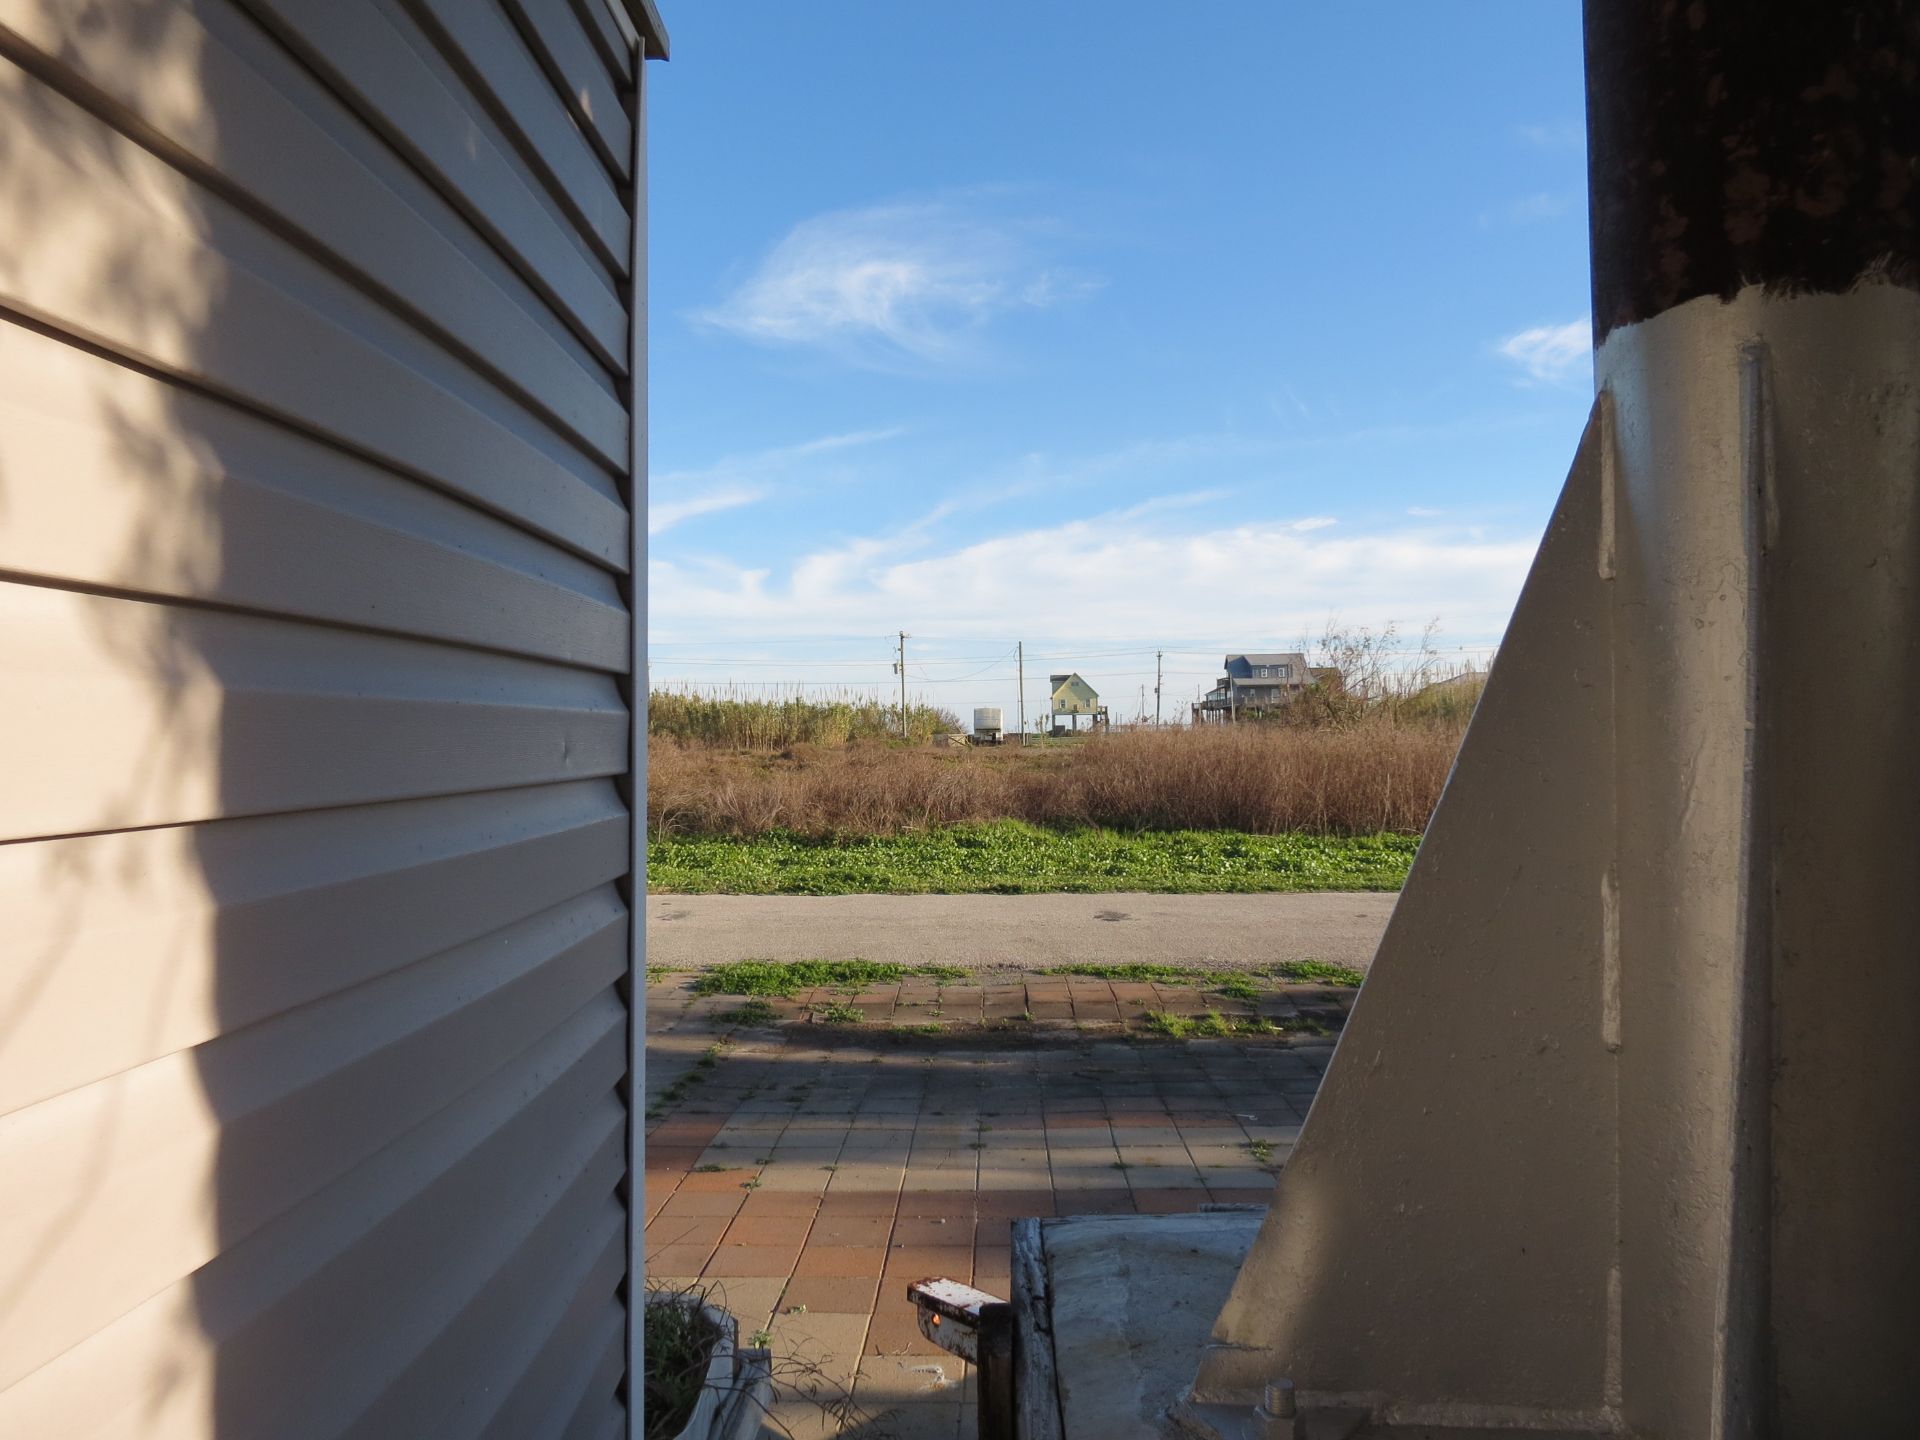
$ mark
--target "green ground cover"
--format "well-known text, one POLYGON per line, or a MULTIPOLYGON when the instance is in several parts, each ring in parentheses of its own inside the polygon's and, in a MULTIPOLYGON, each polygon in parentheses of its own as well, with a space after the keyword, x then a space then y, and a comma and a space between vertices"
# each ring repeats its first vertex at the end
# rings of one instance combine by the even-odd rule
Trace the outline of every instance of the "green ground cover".
POLYGON ((1056 831, 1005 820, 898 835, 820 839, 777 832, 756 838, 655 836, 649 843, 649 888, 656 892, 761 894, 1147 892, 1188 893, 1336 890, 1397 890, 1405 881, 1419 838, 1400 834, 1345 836, 1186 831, 1129 833, 1093 829, 1056 831))
POLYGON ((933 964, 912 966, 856 959, 787 961, 747 960, 717 965, 705 971, 693 986, 694 993, 765 997, 791 997, 803 989, 826 987, 857 989, 868 985, 894 983, 911 975, 949 981, 967 978, 968 972, 958 967, 933 964))
POLYGON ((1134 962, 1084 962, 1048 967, 1044 973, 1138 982, 1213 985, 1227 993, 1238 993, 1236 998, 1251 998, 1258 990, 1250 982, 1255 978, 1270 978, 1289 983, 1314 983, 1356 989, 1366 977, 1358 968, 1336 963, 1310 959, 1280 962, 1254 969, 1224 969, 1168 963, 1134 962))

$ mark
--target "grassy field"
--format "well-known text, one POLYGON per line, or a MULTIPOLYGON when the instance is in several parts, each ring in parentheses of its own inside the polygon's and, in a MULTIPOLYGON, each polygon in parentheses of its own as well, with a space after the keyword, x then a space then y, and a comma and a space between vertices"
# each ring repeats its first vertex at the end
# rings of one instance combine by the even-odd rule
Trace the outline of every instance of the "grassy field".
POLYGON ((1153 891, 1167 893, 1398 889, 1440 795, 1478 692, 1474 686, 1412 692, 1383 682, 1367 647, 1328 645, 1346 682, 1317 688, 1269 723, 1111 731, 1055 745, 950 748, 930 743, 954 718, 926 705, 908 706, 904 740, 900 708, 864 697, 760 699, 656 692, 651 698, 648 797, 651 885, 667 892, 792 894, 1153 891))
POLYGON ((743 837, 780 832, 820 837, 908 834, 939 826, 1011 819, 1058 829, 1089 827, 1129 831, 1219 830, 1274 835, 1290 832, 1357 835, 1424 830, 1457 750, 1463 727, 1457 719, 1407 721, 1373 716, 1324 728, 1249 725, 1117 732, 1069 745, 948 750, 873 742, 746 751, 656 739, 649 756, 649 822, 656 835, 743 837))
POLYGON ((1099 829, 1051 830, 1011 821, 939 827, 896 835, 857 835, 835 839, 775 831, 752 836, 654 836, 649 845, 649 888, 657 892, 763 894, 1015 893, 1136 891, 1187 893, 1335 890, 1396 890, 1402 885, 1419 841, 1413 836, 1392 833, 1353 836, 1182 831, 1127 833, 1099 829))

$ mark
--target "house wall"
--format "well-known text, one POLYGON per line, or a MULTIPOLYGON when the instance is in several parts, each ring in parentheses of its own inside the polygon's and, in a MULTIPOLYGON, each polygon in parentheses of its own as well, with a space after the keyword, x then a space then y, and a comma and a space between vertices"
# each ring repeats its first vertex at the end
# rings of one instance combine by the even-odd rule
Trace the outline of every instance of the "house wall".
POLYGON ((0 0, 0 1131, 0 1434, 27 1437, 606 1436, 626 1430, 631 926, 633 720, 636 342, 638 36, 609 0, 0 0))
POLYGON ((1097 713, 1099 706, 1098 695, 1087 683, 1076 676, 1056 685, 1052 693, 1051 701, 1052 713, 1056 715, 1077 714, 1091 715, 1097 713))

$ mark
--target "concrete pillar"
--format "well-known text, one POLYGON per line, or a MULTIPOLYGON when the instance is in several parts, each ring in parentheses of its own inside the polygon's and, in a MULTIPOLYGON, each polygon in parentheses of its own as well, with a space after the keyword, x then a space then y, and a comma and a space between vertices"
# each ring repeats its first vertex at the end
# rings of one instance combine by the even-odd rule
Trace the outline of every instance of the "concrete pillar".
POLYGON ((1265 1385, 1289 1378, 1321 1437, 1366 1425, 1450 1425, 1644 1437, 1909 1436, 1920 1260, 1920 480, 1920 5, 1590 0, 1586 14, 1597 398, 1581 447, 1441 805, 1308 1123, 1178 1417, 1203 1434, 1243 1434, 1265 1385))

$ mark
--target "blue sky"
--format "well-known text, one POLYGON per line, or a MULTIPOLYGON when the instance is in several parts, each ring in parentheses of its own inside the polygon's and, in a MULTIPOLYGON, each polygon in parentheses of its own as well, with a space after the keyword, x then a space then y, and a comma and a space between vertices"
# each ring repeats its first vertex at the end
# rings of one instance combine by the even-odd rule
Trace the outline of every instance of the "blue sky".
POLYGON ((893 631, 907 629, 911 690, 957 710, 1013 700, 1011 646, 1026 640, 1030 675, 1076 668, 1129 715, 1164 648, 1168 713, 1179 713, 1229 650, 1292 648, 1333 620, 1414 634, 1437 618, 1441 644, 1479 655, 1498 638, 1571 457, 1591 396, 1578 0, 1456 6, 1215 0, 1185 6, 1058 0, 947 6, 889 0, 713 0, 670 7, 675 59, 651 70, 651 664, 655 684, 890 685, 893 631))

